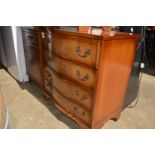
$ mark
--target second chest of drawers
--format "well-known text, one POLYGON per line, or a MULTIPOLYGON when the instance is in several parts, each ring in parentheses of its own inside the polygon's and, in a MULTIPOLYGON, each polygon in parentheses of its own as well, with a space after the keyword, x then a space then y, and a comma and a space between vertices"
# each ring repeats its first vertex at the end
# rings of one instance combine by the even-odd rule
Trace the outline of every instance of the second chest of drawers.
POLYGON ((41 88, 42 86, 42 63, 41 59, 42 59, 40 47, 39 48, 40 42, 40 38, 39 34, 40 34, 38 29, 37 28, 35 29, 24 27, 26 28, 22 28, 23 40, 24 49, 26 62, 27 73, 30 79, 31 79, 37 83, 41 88))

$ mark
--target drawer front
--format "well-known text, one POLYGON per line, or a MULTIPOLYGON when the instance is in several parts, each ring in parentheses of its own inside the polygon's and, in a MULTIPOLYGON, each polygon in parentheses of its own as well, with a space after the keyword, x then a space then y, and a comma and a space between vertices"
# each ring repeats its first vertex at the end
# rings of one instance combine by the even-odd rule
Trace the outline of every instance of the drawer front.
POLYGON ((73 113, 73 117, 79 119, 83 121, 89 125, 90 123, 90 113, 86 110, 79 106, 75 104, 71 101, 61 95, 58 91, 53 88, 52 89, 52 95, 53 97, 59 105, 65 109, 69 116, 71 116, 73 113))
POLYGON ((90 40, 85 40, 81 38, 75 37, 71 37, 73 38, 66 36, 59 36, 55 34, 54 33, 52 37, 53 45, 53 52, 56 54, 68 59, 92 66, 95 68, 96 68, 96 63, 98 51, 98 45, 97 41, 93 40, 89 41, 90 40))
POLYGON ((69 81, 57 75, 52 71, 48 68, 47 68, 45 72, 45 87, 47 87, 47 92, 48 90, 51 94, 50 90, 53 85, 62 95, 74 101, 79 103, 80 104, 84 107, 88 109, 91 109, 92 100, 92 96, 91 93, 85 90, 77 85, 76 85, 69 81))
POLYGON ((80 65, 78 65, 70 61, 66 61, 65 59, 62 59, 53 55, 52 60, 48 61, 48 64, 57 72, 61 74, 67 78, 68 78, 79 83, 88 87, 89 87, 93 88, 95 85, 95 70, 91 69, 89 69, 80 65))
POLYGON ((27 59, 32 66, 37 60, 38 63, 40 59, 39 48, 38 47, 29 45, 25 45, 24 47, 25 51, 25 56, 26 54, 27 59))
POLYGON ((26 43, 26 44, 39 46, 39 39, 38 36, 39 38, 38 33, 33 33, 35 32, 30 33, 32 32, 27 32, 23 31, 23 36, 24 40, 26 43))

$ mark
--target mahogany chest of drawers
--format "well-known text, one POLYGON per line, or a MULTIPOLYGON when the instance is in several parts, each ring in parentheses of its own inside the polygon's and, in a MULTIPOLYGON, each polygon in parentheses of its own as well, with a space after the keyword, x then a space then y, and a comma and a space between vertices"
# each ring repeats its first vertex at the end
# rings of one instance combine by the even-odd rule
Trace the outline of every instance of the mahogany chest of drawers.
POLYGON ((43 76, 44 86, 44 90, 50 97, 55 106, 65 114, 70 117, 78 123, 81 127, 86 128, 98 128, 102 126, 107 120, 111 119, 115 119, 119 118, 122 109, 122 105, 126 90, 131 69, 136 49, 138 36, 122 33, 118 33, 112 36, 97 36, 89 34, 76 32, 68 32, 56 29, 52 30, 51 41, 51 52, 47 53, 50 55, 45 61, 44 71, 43 76))

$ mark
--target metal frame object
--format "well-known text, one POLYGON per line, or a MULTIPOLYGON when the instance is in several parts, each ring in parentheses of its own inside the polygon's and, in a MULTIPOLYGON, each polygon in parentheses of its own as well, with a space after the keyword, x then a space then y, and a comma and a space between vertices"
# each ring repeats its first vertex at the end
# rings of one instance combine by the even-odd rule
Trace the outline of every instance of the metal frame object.
POLYGON ((5 105, 5 118, 4 125, 4 129, 8 129, 9 127, 9 113, 7 107, 5 105))

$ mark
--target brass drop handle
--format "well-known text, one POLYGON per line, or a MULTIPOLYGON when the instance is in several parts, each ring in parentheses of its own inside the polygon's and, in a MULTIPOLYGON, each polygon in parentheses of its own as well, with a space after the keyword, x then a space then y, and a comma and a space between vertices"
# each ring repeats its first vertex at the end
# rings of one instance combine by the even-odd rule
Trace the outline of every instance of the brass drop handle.
POLYGON ((51 76, 51 75, 47 70, 46 72, 46 77, 50 78, 51 76))
POLYGON ((86 49, 83 54, 82 54, 80 46, 77 46, 76 51, 77 55, 79 55, 81 57, 86 57, 90 55, 91 51, 90 49, 86 49))
MULTIPOLYGON (((88 96, 84 95, 79 98, 80 99, 82 101, 86 100, 88 98, 86 97, 88 96)), ((75 90, 76 97, 77 95, 79 97, 80 95, 79 91, 77 90, 75 90)))
POLYGON ((47 69, 45 74, 47 75, 45 75, 46 79, 46 83, 47 81, 46 86, 50 88, 51 91, 52 87, 51 79, 52 79, 50 72, 48 72, 47 69))
POLYGON ((51 81, 48 81, 46 85, 50 90, 52 90, 52 86, 51 81))
POLYGON ((79 99, 82 101, 87 99, 87 97, 88 96, 84 95, 79 99))
POLYGON ((47 70, 46 72, 45 75, 46 73, 45 78, 48 82, 49 81, 51 80, 51 75, 47 70))
POLYGON ((74 107, 74 111, 76 111, 78 113, 83 115, 84 116, 85 116, 85 112, 81 112, 77 110, 79 109, 76 107, 74 107))
POLYGON ((80 78, 81 81, 85 81, 89 79, 89 75, 87 74, 86 74, 82 77, 81 78, 81 74, 79 70, 78 71, 77 69, 76 74, 79 80, 80 78))
POLYGON ((51 84, 48 80, 47 85, 48 88, 51 84))

